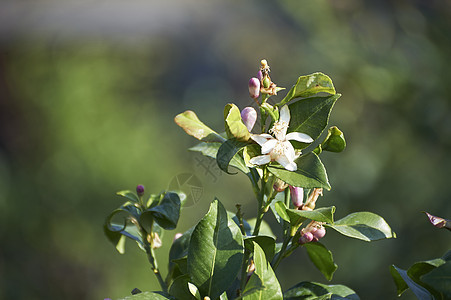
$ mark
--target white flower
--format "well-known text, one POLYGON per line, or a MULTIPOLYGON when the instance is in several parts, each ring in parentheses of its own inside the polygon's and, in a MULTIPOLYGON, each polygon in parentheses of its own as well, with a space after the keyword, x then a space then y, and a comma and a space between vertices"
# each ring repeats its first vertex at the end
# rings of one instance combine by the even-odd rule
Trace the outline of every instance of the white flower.
POLYGON ((251 135, 251 138, 261 146, 261 151, 262 155, 254 157, 249 162, 256 165, 263 165, 272 161, 276 161, 289 171, 297 171, 297 166, 294 160, 300 155, 296 155, 294 148, 288 140, 294 140, 305 143, 310 143, 314 141, 309 135, 297 132, 293 132, 286 134, 289 124, 290 118, 290 114, 287 104, 281 108, 279 121, 274 123, 273 127, 268 131, 274 135, 274 137, 268 134, 251 135))

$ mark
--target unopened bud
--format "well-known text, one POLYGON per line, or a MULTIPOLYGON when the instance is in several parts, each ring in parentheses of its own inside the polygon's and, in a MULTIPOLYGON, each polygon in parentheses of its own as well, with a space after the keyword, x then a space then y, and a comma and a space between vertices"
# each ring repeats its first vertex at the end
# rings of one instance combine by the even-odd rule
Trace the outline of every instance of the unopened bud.
POLYGON ((241 117, 243 122, 247 128, 249 132, 251 131, 255 124, 257 119, 257 114, 256 110, 252 107, 245 107, 241 112, 241 117))
POLYGON ((325 236, 326 232, 325 228, 322 225, 320 228, 319 226, 316 230, 312 232, 313 236, 314 240, 313 238, 314 241, 318 241, 325 236))
POLYGON ((249 80, 248 88, 249 86, 249 93, 251 97, 251 98, 256 99, 259 97, 260 93, 260 81, 258 78, 254 77, 249 80))
POLYGON ((262 72, 260 69, 257 74, 257 78, 260 82, 262 80, 263 76, 262 72))
POLYGON ((173 242, 174 241, 175 241, 180 238, 183 234, 181 233, 176 233, 174 236, 173 242))
POLYGON ((138 195, 139 196, 143 196, 144 194, 144 192, 145 190, 143 185, 139 185, 136 187, 136 191, 138 195))
POLYGON ((299 239, 299 244, 302 245, 303 245, 312 241, 314 238, 313 234, 311 232, 307 232, 303 234, 299 239))
POLYGON ((335 126, 334 126, 330 128, 329 127, 328 134, 325 140, 321 145, 322 150, 333 152, 339 152, 343 151, 346 147, 346 140, 345 140, 343 132, 342 132, 335 126))
POLYGON ((304 191, 302 187, 299 187, 289 186, 290 190, 291 198, 293 205, 297 208, 302 206, 303 204, 304 191))
POLYGON ((266 89, 270 87, 271 83, 271 79, 267 76, 266 75, 263 79, 262 83, 264 88, 266 88, 266 89))
POLYGON ((445 228, 449 230, 451 230, 451 220, 449 220, 436 216, 432 215, 427 212, 424 212, 427 216, 431 224, 437 228, 445 228))
POLYGON ((278 178, 277 178, 273 186, 274 190, 278 192, 281 192, 285 190, 288 186, 288 184, 278 178))

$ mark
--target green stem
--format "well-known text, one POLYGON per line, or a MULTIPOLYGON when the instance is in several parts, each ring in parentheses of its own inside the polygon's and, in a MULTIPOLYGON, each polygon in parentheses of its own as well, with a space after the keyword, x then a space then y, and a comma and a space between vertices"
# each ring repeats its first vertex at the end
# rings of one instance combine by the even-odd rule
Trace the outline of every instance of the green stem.
POLYGON ((154 251, 146 241, 146 245, 145 248, 148 258, 148 259, 151 264, 153 273, 155 274, 162 290, 166 293, 168 292, 168 288, 165 282, 162 277, 160 272, 158 268, 158 264, 156 259, 154 251))
POLYGON ((274 264, 273 262, 272 264, 273 270, 277 270, 276 269, 280 263, 284 256, 284 254, 286 250, 288 245, 292 238, 291 236, 285 238, 281 249, 275 258, 274 264))

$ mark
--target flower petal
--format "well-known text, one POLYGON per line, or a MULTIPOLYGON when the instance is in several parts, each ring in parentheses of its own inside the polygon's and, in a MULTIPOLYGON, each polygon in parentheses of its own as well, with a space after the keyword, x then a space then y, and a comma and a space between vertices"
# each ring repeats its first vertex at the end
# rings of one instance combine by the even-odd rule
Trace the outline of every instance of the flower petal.
POLYGON ((267 142, 268 139, 273 139, 273 137, 271 135, 267 134, 253 134, 252 136, 251 134, 251 139, 258 143, 260 145, 262 145, 267 142))
POLYGON ((275 160, 280 164, 287 170, 291 171, 295 171, 297 170, 297 166, 295 162, 291 161, 284 155, 281 155, 275 160))
POLYGON ((289 124, 290 118, 290 113, 289 109, 287 105, 285 105, 281 108, 280 113, 279 122, 287 122, 285 123, 289 124))
POLYGON ((310 136, 304 133, 296 132, 292 132, 286 135, 286 137, 287 140, 294 140, 305 143, 310 143, 314 141, 310 136))
POLYGON ((258 156, 251 158, 249 162, 252 164, 257 165, 263 165, 268 163, 272 160, 271 159, 270 155, 260 155, 262 156, 258 156))
POLYGON ((269 140, 262 145, 261 146, 261 153, 263 154, 267 154, 272 151, 278 142, 278 140, 273 138, 269 140))
POLYGON ((294 148, 290 142, 288 141, 284 141, 286 142, 283 142, 284 151, 284 155, 286 156, 288 160, 293 161, 296 159, 296 154, 294 148))

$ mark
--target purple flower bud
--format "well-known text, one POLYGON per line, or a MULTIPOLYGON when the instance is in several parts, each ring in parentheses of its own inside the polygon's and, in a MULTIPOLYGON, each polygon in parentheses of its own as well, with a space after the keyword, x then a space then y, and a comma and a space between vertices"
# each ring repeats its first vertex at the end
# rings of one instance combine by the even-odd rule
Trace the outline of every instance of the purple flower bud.
POLYGON ((310 232, 306 232, 306 233, 302 235, 299 239, 299 244, 302 245, 303 245, 312 241, 313 239, 314 238, 312 233, 310 232))
POLYGON ((318 241, 319 240, 325 236, 326 232, 325 228, 321 226, 322 227, 316 228, 318 229, 313 232, 312 232, 314 240, 314 241, 318 241))
POLYGON ((136 187, 136 191, 138 195, 139 196, 143 196, 144 194, 144 190, 145 190, 143 185, 139 185, 136 187))
POLYGON ((249 132, 251 131, 255 124, 257 118, 257 114, 256 110, 252 107, 247 107, 243 109, 241 113, 241 117, 243 122, 246 126, 249 132))
POLYGON ((257 78, 260 82, 262 80, 263 76, 262 72, 260 69, 257 74, 257 78))
POLYGON ((289 186, 291 195, 291 198, 292 202, 295 207, 301 207, 303 204, 304 191, 302 187, 299 187, 289 186))
POLYGON ((251 98, 256 99, 259 97, 260 93, 260 80, 257 78, 254 77, 249 80, 248 88, 249 86, 249 91, 251 98))

